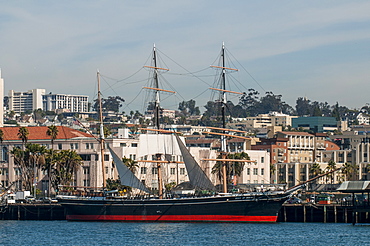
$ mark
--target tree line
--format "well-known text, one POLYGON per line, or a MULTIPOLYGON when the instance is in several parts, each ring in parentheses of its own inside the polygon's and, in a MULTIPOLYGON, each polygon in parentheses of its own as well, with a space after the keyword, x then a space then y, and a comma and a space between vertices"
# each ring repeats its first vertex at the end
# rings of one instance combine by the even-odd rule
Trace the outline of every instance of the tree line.
MULTIPOLYGON (((50 195, 50 190, 51 186, 54 190, 58 191, 60 185, 70 185, 73 180, 74 175, 77 169, 82 163, 82 157, 74 150, 54 150, 53 146, 54 142, 58 135, 58 128, 53 125, 48 127, 46 133, 51 139, 51 150, 40 144, 28 143, 29 133, 27 127, 20 127, 17 135, 20 140, 22 140, 22 147, 15 146, 10 152, 14 159, 14 163, 18 168, 18 174, 20 178, 21 185, 24 190, 33 190, 32 188, 35 183, 41 180, 35 180, 40 170, 45 172, 47 174, 49 183, 48 195, 50 195)), ((0 129, 0 141, 3 145, 4 137, 4 133, 2 129, 0 129)))

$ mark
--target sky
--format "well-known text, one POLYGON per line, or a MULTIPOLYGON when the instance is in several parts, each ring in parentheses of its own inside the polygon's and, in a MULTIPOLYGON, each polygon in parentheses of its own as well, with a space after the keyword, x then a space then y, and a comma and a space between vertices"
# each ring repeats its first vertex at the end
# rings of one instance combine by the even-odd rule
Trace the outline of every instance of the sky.
MULTIPOLYGON (((194 99, 201 108, 213 96, 208 88, 212 86, 217 69, 212 68, 224 42, 228 57, 239 71, 228 74, 232 79, 228 80, 228 89, 243 92, 252 87, 263 95, 269 91, 282 96, 282 100, 294 107, 297 97, 306 97, 312 101, 327 102, 331 105, 337 103, 352 108, 360 108, 370 102, 370 1, 315 0, 309 1, 298 0, 232 1, 207 0, 167 1, 84 0, 76 1, 37 1, 0 1, 0 66, 5 85, 5 95, 9 90, 22 91, 38 88, 46 89, 47 93, 58 93, 89 96, 90 102, 97 97, 97 70, 101 73, 102 97, 119 96, 125 99, 124 111, 141 110, 148 92, 142 86, 148 86, 150 71, 142 66, 151 65, 150 55, 155 44, 161 64, 171 71, 161 73, 163 89, 177 91, 174 96, 164 93, 161 97, 166 108, 176 109, 179 102, 194 99)), ((233 94, 229 98, 237 103, 238 98, 233 94)))

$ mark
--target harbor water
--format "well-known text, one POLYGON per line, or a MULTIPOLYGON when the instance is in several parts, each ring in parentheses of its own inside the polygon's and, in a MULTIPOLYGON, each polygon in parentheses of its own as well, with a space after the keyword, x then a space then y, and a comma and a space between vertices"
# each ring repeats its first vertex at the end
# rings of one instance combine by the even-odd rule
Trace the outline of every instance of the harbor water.
POLYGON ((339 223, 287 223, 265 224, 219 223, 146 223, 90 222, 46 221, 5 221, 0 221, 0 245, 224 245, 340 245, 370 245, 369 235, 370 225, 365 224, 353 226, 349 224, 339 223))

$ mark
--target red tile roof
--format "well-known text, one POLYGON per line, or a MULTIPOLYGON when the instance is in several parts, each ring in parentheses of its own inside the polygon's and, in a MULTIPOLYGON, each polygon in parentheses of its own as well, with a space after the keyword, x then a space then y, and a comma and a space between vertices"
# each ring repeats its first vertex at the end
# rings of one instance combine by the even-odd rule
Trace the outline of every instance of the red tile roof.
MULTIPOLYGON (((68 127, 62 126, 57 126, 58 132, 58 134, 56 139, 71 139, 81 137, 87 137, 91 138, 92 136, 90 134, 79 131, 68 127)), ((25 127, 29 130, 28 140, 49 140, 52 138, 46 134, 48 127, 46 126, 34 126, 32 127, 25 127)), ((0 129, 3 131, 4 135, 4 141, 19 140, 21 139, 17 135, 19 131, 19 127, 1 127, 0 129)))

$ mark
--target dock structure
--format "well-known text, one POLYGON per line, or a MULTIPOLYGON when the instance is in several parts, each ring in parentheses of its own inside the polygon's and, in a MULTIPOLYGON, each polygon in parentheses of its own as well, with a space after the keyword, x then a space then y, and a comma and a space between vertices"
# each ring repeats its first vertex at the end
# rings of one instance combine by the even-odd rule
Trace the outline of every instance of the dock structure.
POLYGON ((0 220, 64 220, 66 219, 64 208, 59 204, 55 204, 51 203, 49 204, 45 203, 39 204, 17 203, 15 204, 8 204, 0 207, 0 220))
POLYGON ((360 223, 362 222, 358 221, 358 215, 365 213, 366 217, 370 211, 370 181, 347 181, 342 183, 340 187, 337 190, 343 193, 347 193, 351 194, 351 203, 352 211, 354 219, 351 224, 355 225, 356 223, 360 223))
POLYGON ((369 211, 359 211, 349 204, 330 204, 324 205, 318 204, 304 203, 302 204, 284 204, 281 210, 279 211, 278 222, 304 222, 311 223, 309 222, 322 223, 353 223, 351 224, 360 223, 370 223, 369 211))

